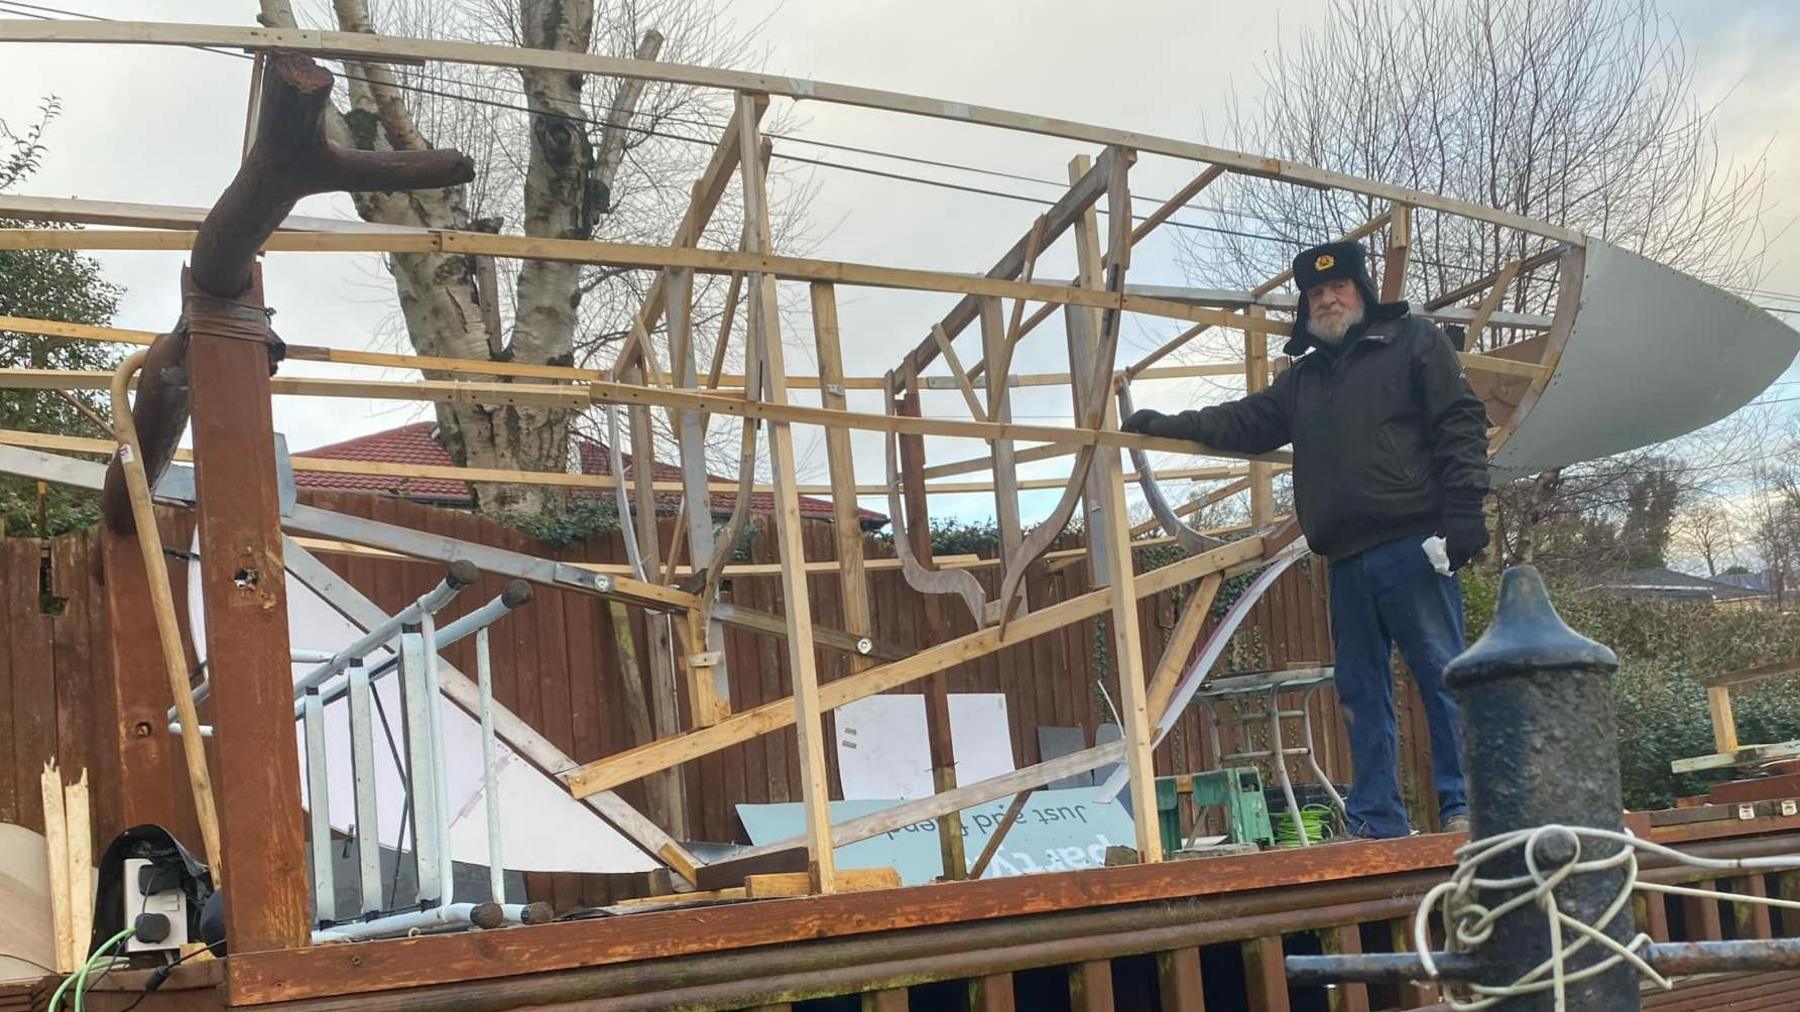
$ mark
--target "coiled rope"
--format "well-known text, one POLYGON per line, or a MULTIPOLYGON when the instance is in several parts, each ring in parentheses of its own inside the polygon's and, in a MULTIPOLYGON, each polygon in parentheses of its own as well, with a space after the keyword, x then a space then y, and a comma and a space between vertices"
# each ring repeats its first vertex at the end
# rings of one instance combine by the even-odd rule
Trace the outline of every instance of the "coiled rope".
POLYGON ((1441 913, 1450 952, 1468 952, 1487 942, 1500 918, 1531 903, 1544 913, 1551 955, 1510 984, 1498 986, 1463 982, 1451 986, 1465 990, 1470 997, 1445 996, 1451 1009, 1467 1012, 1491 1008, 1508 998, 1553 991, 1557 1010, 1566 1010, 1566 985, 1602 974, 1625 962, 1666 991, 1673 985, 1639 954, 1653 939, 1641 932, 1623 944, 1605 932, 1631 901, 1633 890, 1692 896, 1800 910, 1800 902, 1648 882, 1638 879, 1638 853, 1653 854, 1693 868, 1727 871, 1774 871, 1800 868, 1800 855, 1736 859, 1710 859, 1689 855, 1623 832, 1554 824, 1496 835, 1471 842, 1458 849, 1458 867, 1449 880, 1428 891, 1415 913, 1413 923, 1414 946, 1432 980, 1438 980, 1437 964, 1431 953, 1430 916, 1434 909, 1441 913), (1560 910, 1556 887, 1577 876, 1616 871, 1623 869, 1621 889, 1591 925, 1560 910), (1481 867, 1517 853, 1523 858, 1527 873, 1508 877, 1482 877, 1481 867), (1606 957, 1580 969, 1569 969, 1568 960, 1590 944, 1607 949, 1606 957), (1538 848, 1546 844, 1572 853, 1572 859, 1554 867, 1541 867, 1538 848), (1491 909, 1476 900, 1480 891, 1520 891, 1491 909), (1598 844, 1618 845, 1617 852, 1585 859, 1582 852, 1598 844))

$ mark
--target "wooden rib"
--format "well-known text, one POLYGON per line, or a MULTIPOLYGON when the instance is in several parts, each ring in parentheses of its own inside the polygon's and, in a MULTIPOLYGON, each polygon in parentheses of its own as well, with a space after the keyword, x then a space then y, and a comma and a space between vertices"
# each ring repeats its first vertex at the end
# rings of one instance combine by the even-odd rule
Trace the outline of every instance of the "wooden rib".
MULTIPOLYGON (((963 571, 930 569, 917 557, 908 526, 924 518, 909 517, 902 503, 902 485, 896 436, 889 434, 884 437, 885 474, 887 479, 887 501, 895 555, 900 561, 905 581, 910 588, 924 595, 958 595, 968 608, 977 627, 986 625, 986 590, 972 574, 963 571)), ((898 392, 891 384, 884 402, 891 407, 897 404, 898 392)))
POLYGON ((1169 634, 1161 658, 1151 679, 1147 694, 1149 711, 1155 720, 1160 721, 1196 642, 1206 626, 1212 604, 1222 583, 1221 574, 1213 573, 1203 578, 1199 586, 1184 604, 1182 613, 1175 627, 1169 634))
MULTIPOLYGON (((1004 375, 1010 374, 1012 357, 1018 343, 1022 336, 1021 319, 1025 302, 1024 298, 1015 298, 1009 326, 1006 331, 998 371, 1004 375)), ((1033 281, 1037 258, 1042 249, 1046 228, 1046 219, 1041 215, 1033 224, 1026 237, 1025 256, 1021 278, 1028 282, 1033 281)), ((977 363, 971 375, 979 376, 987 366, 988 360, 985 351, 983 361, 977 363)), ((1074 376, 1068 375, 1063 382, 1071 382, 1074 376)))
MULTIPOLYGON (((1128 452, 1136 469, 1134 474, 1153 517, 1188 555, 1198 554, 1217 546, 1217 540, 1209 538, 1181 521, 1162 493, 1147 454, 1140 450, 1133 449, 1128 452)), ((1134 410, 1128 382, 1121 380, 1117 384, 1118 413, 1121 419, 1129 417, 1134 410)), ((1270 465, 1251 465, 1253 475, 1256 468, 1270 465)), ((1134 528, 1128 534, 1136 533, 1134 528)))
POLYGON ((1411 249, 1411 207, 1399 203, 1390 209, 1390 226, 1386 253, 1383 264, 1383 275, 1379 292, 1380 299, 1385 302, 1399 301, 1404 297, 1405 282, 1411 249))
MULTIPOLYGON (((265 252, 374 253, 426 253, 530 259, 645 269, 686 268, 707 274, 763 273, 785 280, 833 282, 842 285, 1012 297, 1122 311, 1188 321, 1243 326, 1234 314, 1169 299, 931 271, 756 253, 441 230, 416 235, 377 232, 313 233, 275 233, 262 246, 265 252)), ((196 233, 187 231, 0 229, 0 250, 130 250, 176 252, 190 250, 196 233)))
POLYGON ((953 378, 969 409, 971 417, 980 420, 991 420, 988 410, 983 405, 941 324, 933 324, 930 334, 936 342, 953 378))
MULTIPOLYGON (((1016 551, 1023 537, 1019 503, 1020 482, 1017 476, 1017 451, 1012 440, 996 440, 992 445, 991 462, 1000 553, 1003 558, 1016 551)), ((1000 364, 987 372, 987 388, 991 422, 1004 423, 1011 420, 1010 399, 1007 388, 1009 357, 1004 352, 1006 337, 1003 329, 1000 300, 989 297, 982 300, 980 311, 980 324, 986 359, 1000 364)), ((1029 600, 1022 598, 1020 606, 1029 611, 1029 600)), ((979 877, 979 873, 971 873, 971 877, 979 877)))
MULTIPOLYGON (((767 96, 759 96, 751 106, 734 110, 699 179, 693 186, 689 204, 677 226, 671 245, 692 247, 697 245, 730 181, 739 172, 740 150, 739 117, 744 116, 760 121, 767 108, 767 96)), ((615 369, 631 364, 643 347, 639 335, 653 331, 665 309, 666 293, 664 276, 659 274, 652 282, 631 331, 615 359, 615 369)))
MULTIPOLYGON (((1175 515, 1179 517, 1198 511, 1206 506, 1247 490, 1251 487, 1249 479, 1243 478, 1202 495, 1174 509, 1175 515)), ((1154 517, 1131 527, 1131 532, 1135 538, 1156 529, 1161 522, 1154 517)))
MULTIPOLYGON (((682 515, 675 524, 667 563, 671 573, 684 536, 691 547, 691 558, 711 558, 715 548, 709 479, 705 467, 705 418, 697 411, 671 411, 671 420, 677 435, 682 473, 682 515)), ((732 700, 723 624, 710 619, 695 627, 704 644, 690 644, 683 668, 687 669, 692 719, 696 725, 710 724, 731 711, 732 700), (708 663, 695 663, 703 657, 708 663)), ((699 376, 692 331, 692 274, 682 270, 661 275, 671 361, 671 372, 681 387, 698 388, 699 376)))
POLYGON ((968 878, 976 881, 982 877, 1005 837, 1017 820, 1026 802, 1036 788, 1026 788, 1016 794, 975 861, 969 869, 968 878))
MULTIPOLYGON (((1499 277, 1499 270, 1426 301, 1423 308, 1427 311, 1445 308, 1490 288, 1499 277)), ((1522 259, 1519 272, 1527 273, 1559 259, 1567 251, 1565 246, 1554 245, 1522 259)))
MULTIPOLYGON (((857 636, 873 634, 873 622, 855 486, 853 447, 847 430, 827 429, 825 434, 828 470, 832 488, 836 561, 846 631, 857 636)), ((814 284, 810 293, 816 351, 824 407, 845 408, 845 393, 832 387, 842 381, 842 357, 835 289, 827 284, 814 284)), ((865 671, 874 662, 869 658, 852 654, 850 661, 851 672, 865 671)))
MULTIPOLYGON (((1025 237, 1014 243, 987 273, 985 277, 1010 279, 1021 276, 1043 248, 1052 243, 1084 213, 1103 193, 1108 167, 1116 149, 1110 148, 1101 155, 1102 165, 1098 165, 1087 176, 1075 181, 1054 204, 1035 220, 1025 237)), ((977 318, 978 306, 974 298, 966 296, 958 302, 939 324, 949 339, 954 339, 977 318)), ((908 365, 921 374, 937 354, 935 339, 928 337, 901 361, 901 369, 908 365)))
POLYGON ((1489 318, 1498 307, 1505 296, 1508 288, 1521 269, 1521 260, 1515 259, 1505 264, 1496 275, 1491 286, 1476 309, 1474 318, 1468 328, 1464 346, 1472 351, 1479 348, 1481 336, 1489 318))
MULTIPOLYGON (((1134 595, 1121 592, 1111 597, 1111 654, 1119 690, 1118 717, 1122 727, 1137 848, 1141 863, 1156 863, 1164 858, 1156 799, 1155 768, 1139 609, 1134 595)), ((1097 513, 1090 513, 1089 545, 1091 558, 1100 564, 1109 586, 1123 588, 1133 585, 1133 554, 1119 453, 1099 452, 1094 473, 1097 513)), ((1108 288, 1123 289, 1131 252, 1130 201, 1127 172, 1131 160, 1120 159, 1110 176, 1108 195, 1110 263, 1106 267, 1108 288)), ((1112 375, 1122 315, 1111 310, 1100 323, 1097 369, 1086 391, 1100 415, 1090 410, 1085 418, 1101 423, 1110 400, 1104 381, 1112 375)), ((1108 425, 1116 427, 1119 420, 1115 413, 1108 425)))
POLYGON ((1133 230, 1130 241, 1134 245, 1138 243, 1224 173, 1226 169, 1220 165, 1210 165, 1166 201, 1133 230))
MULTIPOLYGON (((828 710, 895 688, 1107 611, 1114 590, 1108 586, 1013 619, 1006 629, 993 626, 932 646, 906 658, 834 680, 820 687, 819 704, 828 710)), ((561 778, 578 799, 790 725, 794 718, 794 700, 785 698, 733 714, 718 724, 675 738, 658 740, 566 772, 561 778)), ((1138 599, 1201 577, 1261 559, 1263 539, 1252 537, 1227 544, 1208 554, 1189 558, 1135 578, 1132 591, 1138 599)))
MULTIPOLYGON (((1245 349, 1245 386, 1247 395, 1267 389, 1270 381, 1267 335, 1247 329, 1244 333, 1245 349)), ((1272 466, 1264 461, 1250 464, 1251 522, 1254 527, 1264 527, 1270 523, 1274 514, 1272 478, 1272 466)), ((1249 306, 1245 313, 1256 321, 1265 318, 1267 312, 1260 306, 1249 306)))

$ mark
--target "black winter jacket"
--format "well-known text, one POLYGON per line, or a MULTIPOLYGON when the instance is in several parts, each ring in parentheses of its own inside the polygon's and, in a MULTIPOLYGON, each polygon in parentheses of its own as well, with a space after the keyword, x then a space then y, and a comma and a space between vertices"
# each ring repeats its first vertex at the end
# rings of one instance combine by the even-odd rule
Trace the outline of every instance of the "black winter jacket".
POLYGON ((1488 488, 1486 410, 1468 384, 1449 338, 1435 325, 1408 315, 1406 302, 1371 305, 1371 321, 1347 333, 1340 350, 1317 347, 1294 360, 1267 389, 1232 402, 1177 415, 1182 436, 1215 448, 1243 453, 1266 453, 1292 442, 1294 493, 1299 523, 1313 552, 1338 560, 1402 537, 1438 532, 1446 509, 1478 510, 1488 488))

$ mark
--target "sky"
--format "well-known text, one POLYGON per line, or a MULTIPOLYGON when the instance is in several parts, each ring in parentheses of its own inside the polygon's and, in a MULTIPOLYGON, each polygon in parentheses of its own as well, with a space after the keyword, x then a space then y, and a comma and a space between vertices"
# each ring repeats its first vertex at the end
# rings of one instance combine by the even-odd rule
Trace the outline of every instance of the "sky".
MULTIPOLYGON (((960 100, 1215 143, 1229 95, 1251 101, 1262 87, 1255 68, 1282 39, 1321 15, 1321 0, 1245 3, 1144 0, 1115 3, 1098 16, 1092 4, 1055 0, 969 2, 965 0, 732 0, 729 17, 760 28, 766 71, 960 100)), ((215 54, 160 47, 11 46, 0 66, 0 119, 22 128, 46 94, 62 102, 42 169, 23 193, 192 205, 209 205, 235 170, 242 133, 249 62, 215 54)), ((1701 97, 1717 103, 1720 151, 1729 160, 1768 156, 1768 228, 1782 230, 1800 209, 1800 137, 1786 127, 1800 118, 1800 6, 1781 0, 1664 0, 1683 33, 1701 97)), ((821 258, 968 272, 984 272, 1042 209, 1023 203, 816 168, 817 196, 807 211, 821 258)), ((264 279, 281 334, 298 343, 399 350, 392 285, 372 255, 273 254, 264 279)), ((801 102, 797 130, 809 137, 995 168, 1047 180, 1066 180, 1070 158, 1094 148, 1072 142, 868 110, 801 102)), ((951 296, 840 288, 846 369, 852 374, 881 374, 955 301, 951 296)), ((278 397, 274 417, 294 449, 308 448, 427 416, 424 405, 278 397)), ((177 317, 176 254, 98 253, 110 278, 126 287, 117 325, 163 330, 177 317)), ((255 0, 47 0, 48 5, 103 17, 230 24, 253 24, 255 0)), ((1762 301, 1800 308, 1800 228, 1789 228, 1773 242, 1762 301)), ((1135 251, 1130 274, 1137 283, 1181 283, 1171 239, 1154 235, 1135 251)), ((1198 170, 1193 164, 1146 156, 1132 170, 1134 193, 1166 196, 1198 170)), ((1021 345, 1017 370, 1065 371, 1068 360, 1060 326, 1044 326, 1021 345)), ((1189 381, 1138 385, 1138 404, 1174 410, 1215 396, 1189 381)), ((1021 390, 1013 406, 1020 421, 1067 421, 1066 392, 1021 390)), ((1124 328, 1120 358, 1128 360, 1173 332, 1169 325, 1133 321, 1124 328)), ((993 501, 986 496, 933 496, 933 513, 988 517, 993 501)), ((929 168, 902 167, 904 171, 1053 197, 1058 187, 1016 181, 997 183, 929 168)), ((881 482, 881 440, 869 434, 856 442, 860 482, 881 482)), ((804 428, 798 435, 811 480, 823 480, 823 440, 804 428)), ((346 197, 309 199, 299 213, 353 218, 346 197)), ((981 443, 932 441, 932 460, 978 455, 981 443)), ((928 392, 927 412, 964 413, 957 393, 928 392)), ((1070 256, 1061 251, 1040 264, 1039 277, 1070 277, 1070 256)), ((1026 493, 1026 520, 1046 513, 1056 493, 1026 493)), ((371 375, 293 362, 289 374, 371 375)), ((1059 464, 1022 467, 1024 477, 1053 477, 1059 464)), ((852 395, 852 409, 880 410, 874 394, 852 395)))

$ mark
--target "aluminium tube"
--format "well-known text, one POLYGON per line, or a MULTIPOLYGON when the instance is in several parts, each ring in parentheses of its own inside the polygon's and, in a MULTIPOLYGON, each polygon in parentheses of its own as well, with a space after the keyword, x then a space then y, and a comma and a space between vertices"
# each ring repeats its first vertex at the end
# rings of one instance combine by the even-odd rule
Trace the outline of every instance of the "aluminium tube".
POLYGON ((488 851, 490 898, 495 903, 505 903, 501 816, 497 779, 497 752, 493 713, 492 671, 488 628, 483 627, 477 631, 475 648, 477 665, 485 811, 488 851))
POLYGON ((435 613, 451 600, 461 589, 475 582, 480 575, 474 564, 465 560, 450 562, 445 578, 435 587, 384 622, 378 624, 348 646, 341 649, 328 661, 306 674, 295 685, 295 694, 302 694, 306 689, 320 686, 346 668, 351 659, 364 657, 392 640, 405 625, 419 624, 422 617, 435 613))
POLYGON ((308 798, 308 844, 315 903, 315 923, 325 923, 336 917, 335 885, 330 807, 330 788, 326 749, 326 734, 323 711, 317 690, 309 690, 304 697, 305 776, 308 798))
POLYGON ((438 851, 443 842, 438 835, 437 792, 431 778, 436 770, 431 741, 428 707, 431 700, 426 683, 422 637, 417 626, 409 625, 403 628, 400 638, 401 682, 405 732, 407 796, 415 844, 414 856, 418 898, 423 903, 448 903, 450 897, 442 895, 438 869, 438 851))
POLYGON ((434 616, 428 613, 421 615, 420 633, 426 694, 424 701, 431 761, 429 783, 434 795, 434 810, 438 850, 437 872, 440 899, 447 903, 454 898, 454 872, 450 849, 450 816, 447 768, 444 746, 443 704, 439 668, 438 646, 434 616))
MULTIPOLYGON (((505 617, 508 613, 530 602, 534 596, 532 585, 523 580, 512 580, 502 593, 480 607, 448 623, 437 631, 437 646, 441 651, 505 617)), ((398 657, 390 657, 373 666, 368 674, 371 680, 378 679, 398 666, 398 657)), ((328 706, 348 690, 342 683, 323 689, 323 702, 328 706)))
POLYGON ((495 928, 506 922, 498 905, 490 903, 452 903, 417 911, 390 915, 363 921, 345 922, 314 932, 314 941, 347 941, 406 936, 416 931, 423 932, 446 928, 495 928))
MULTIPOLYGON (((416 622, 418 613, 438 611, 464 587, 473 583, 479 576, 479 570, 470 562, 458 559, 450 563, 445 577, 438 585, 393 616, 376 626, 350 645, 328 656, 314 669, 294 683, 295 716, 298 720, 303 714, 302 698, 308 689, 319 687, 347 667, 351 659, 361 658, 391 641, 404 624, 416 622)), ((310 662, 319 651, 290 650, 290 656, 297 663, 310 662)), ((210 678, 192 691, 197 705, 210 695, 210 678)), ((169 712, 169 720, 177 720, 176 710, 172 707, 169 712)))
POLYGON ((361 899, 359 914, 367 914, 384 908, 380 853, 372 691, 366 668, 360 659, 352 662, 348 669, 349 686, 348 705, 355 815, 355 829, 361 899))

